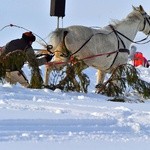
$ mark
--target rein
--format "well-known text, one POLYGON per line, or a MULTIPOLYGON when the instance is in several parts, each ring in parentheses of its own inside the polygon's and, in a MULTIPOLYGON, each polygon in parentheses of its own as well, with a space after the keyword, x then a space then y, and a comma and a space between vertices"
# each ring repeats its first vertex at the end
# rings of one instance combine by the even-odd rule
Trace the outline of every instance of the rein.
MULTIPOLYGON (((108 55, 107 57, 109 57, 109 55, 113 54, 117 53, 116 54, 115 57, 112 62, 112 63, 108 69, 107 70, 111 68, 115 61, 120 51, 121 52, 125 52, 129 54, 129 50, 127 49, 126 48, 125 44, 121 37, 121 36, 128 40, 129 41, 133 43, 140 44, 145 44, 149 42, 150 42, 150 40, 149 40, 145 42, 142 42, 148 39, 150 31, 149 32, 147 36, 143 39, 138 41, 134 41, 129 38, 120 32, 115 29, 112 25, 109 25, 109 26, 112 30, 113 31, 108 34, 114 33, 116 35, 118 43, 118 49, 116 51, 100 54, 90 56, 82 58, 83 59, 79 59, 79 61, 85 60, 93 58, 104 55, 108 55), (120 49, 120 44, 122 44, 123 48, 120 49)), ((73 59, 73 55, 74 55, 80 51, 91 39, 94 36, 98 34, 105 34, 103 33, 98 33, 91 35, 76 51, 69 55, 66 55, 66 58, 67 57, 71 57, 70 58, 68 62, 71 62, 73 59)), ((141 15, 144 17, 144 25, 142 30, 141 31, 145 30, 146 25, 146 21, 149 25, 150 27, 150 22, 146 16, 146 13, 141 15)), ((67 63, 65 62, 61 62, 58 64, 67 63)), ((64 37, 68 34, 65 34, 63 38, 64 39, 66 38, 64 37)), ((68 51, 70 51, 67 48, 65 49, 68 51)), ((65 54, 64 56, 61 57, 65 57, 65 54)), ((64 44, 65 46, 65 41, 64 44)))
MULTIPOLYGON (((137 41, 134 41, 129 38, 120 32, 114 29, 113 28, 114 31, 125 38, 129 41, 136 44, 145 44, 150 42, 150 40, 149 40, 145 42, 144 43, 143 41, 147 40, 150 34, 150 30, 147 36, 141 40, 137 41), (143 43, 141 43, 142 41, 143 43)), ((144 31, 146 26, 146 21, 149 25, 150 27, 150 22, 147 17, 144 17, 148 14, 146 12, 142 14, 141 12, 140 12, 144 19, 144 25, 142 30, 140 31, 144 31)), ((114 26, 110 25, 108 25, 112 28, 114 26)))
MULTIPOLYGON (((79 61, 81 61, 97 57, 105 55, 109 55, 107 56, 108 58, 109 56, 110 55, 116 53, 115 58, 114 58, 112 63, 108 69, 107 70, 110 68, 111 68, 115 61, 120 51, 121 52, 125 52, 129 54, 129 50, 125 48, 127 47, 125 45, 124 43, 120 37, 117 33, 115 29, 114 30, 113 26, 110 25, 110 26, 112 30, 115 34, 118 40, 118 50, 111 52, 104 53, 90 56, 88 56, 78 60, 79 61), (121 48, 119 48, 120 46, 119 42, 120 40, 124 48, 119 49, 121 48)), ((73 55, 74 55, 80 51, 91 39, 94 36, 100 34, 104 34, 102 33, 97 33, 92 35, 88 38, 89 39, 82 44, 84 45, 81 45, 81 47, 73 53, 69 55, 69 50, 66 47, 65 42, 62 43, 64 43, 63 47, 64 45, 63 49, 65 49, 65 51, 68 51, 68 53, 66 53, 66 54, 62 52, 61 56, 64 57, 69 57, 69 61, 67 62, 73 62, 74 58, 73 60, 73 55)), ((46 65, 63 64, 68 63, 66 62, 50 62, 46 63, 46 65)), ((65 32, 63 37, 63 41, 66 41, 64 40, 68 32, 65 32)), ((60 51, 56 51, 54 52, 58 52, 60 51)), ((110 34, 113 32, 108 33, 110 34)))
MULTIPOLYGON (((117 57, 120 51, 121 52, 127 52, 129 55, 129 51, 130 50, 126 49, 126 47, 123 41, 119 35, 120 35, 126 39, 133 43, 139 44, 145 44, 150 42, 150 40, 149 40, 145 42, 144 43, 143 41, 147 40, 149 36, 149 33, 146 38, 143 39, 138 41, 134 41, 129 38, 120 32, 115 29, 114 28, 112 25, 109 25, 112 30, 115 34, 117 38, 118 42, 118 50, 114 51, 115 52, 110 52, 109 55, 112 54, 116 53, 115 58, 114 58, 112 63, 108 69, 111 68, 117 58, 117 57), (120 46, 120 42, 119 42, 120 40, 122 44, 124 48, 125 49, 121 49, 119 48, 120 46), (141 43, 141 42, 143 42, 143 43, 141 43)), ((92 35, 87 39, 88 40, 84 42, 82 46, 81 44, 81 47, 73 53, 70 55, 70 57, 74 55, 80 51, 91 39, 92 37, 98 34, 103 34, 101 33, 97 33, 92 35)), ((104 54, 100 54, 87 57, 82 59, 82 60, 91 58, 104 55, 107 55, 107 53, 102 53, 104 54)), ((144 30, 146 25, 146 20, 150 26, 150 23, 148 19, 146 18, 144 18, 144 26, 142 30, 144 30)), ((113 32, 108 33, 110 34, 113 32)), ((67 35, 66 33, 65 37, 67 35)))
MULTIPOLYGON (((107 57, 109 57, 109 55, 113 54, 116 53, 115 57, 112 62, 110 66, 107 70, 111 68, 117 58, 117 57, 120 51, 121 52, 125 52, 129 54, 129 50, 127 49, 126 48, 126 47, 123 41, 118 34, 118 32, 114 29, 112 25, 109 25, 114 33, 115 33, 116 36, 118 41, 118 50, 111 52, 100 54, 89 56, 81 59, 84 60, 89 59, 104 55, 108 55, 107 57), (120 42, 119 42, 120 40, 124 48, 120 49, 119 46, 120 48, 120 42)), ((92 35, 88 38, 88 40, 84 42, 82 46, 76 51, 69 56, 71 57, 81 50, 91 39, 92 37, 98 34, 103 34, 101 33, 97 33, 92 35)), ((65 34, 64 39, 65 37, 65 36, 68 34, 65 34)), ((108 33, 110 34, 113 32, 108 33)))
MULTIPOLYGON (((146 21, 149 25, 150 27, 150 22, 146 16, 148 14, 145 12, 140 14, 144 17, 144 26, 142 30, 143 31, 144 31, 146 26, 146 21)), ((149 36, 150 32, 150 30, 148 34, 149 36)))
MULTIPOLYGON (((84 42, 82 46, 81 44, 81 47, 73 53, 72 52, 71 56, 77 53, 90 41, 93 36, 100 34, 104 34, 105 33, 97 33, 92 35, 87 39, 88 40, 84 42)), ((111 34, 113 32, 108 33, 111 34)), ((109 34, 107 34, 107 35, 108 35, 109 34)), ((105 34, 105 35, 106 35, 106 34, 105 34)))
MULTIPOLYGON (((147 36, 141 40, 137 41, 134 41, 129 38, 120 32, 115 29, 114 29, 112 25, 109 25, 115 34, 116 34, 117 38, 119 38, 119 39, 124 47, 125 49, 125 45, 123 41, 118 35, 118 34, 122 36, 128 40, 129 41, 136 44, 141 44, 145 44, 150 42, 150 40, 149 40, 145 42, 144 43, 143 41, 147 40, 149 36, 150 32, 150 30, 147 36), (143 43, 141 43, 141 42, 143 42, 143 43)), ((90 40, 92 37, 98 34, 103 34, 101 33, 97 33, 92 35, 86 40, 88 41, 85 41, 81 47, 73 53, 72 52, 71 56, 75 54, 81 50, 90 40)), ((140 11, 141 14, 144 18, 144 26, 142 30, 141 30, 142 32, 145 28, 146 24, 146 21, 149 25, 150 27, 150 22, 147 17, 144 17, 147 15, 146 11, 143 15, 140 11)), ((118 42, 118 50, 119 48, 119 40, 118 42)), ((111 33, 112 32, 108 33, 111 34, 111 33)))
MULTIPOLYGON (((149 40, 145 42, 144 43, 143 40, 144 41, 148 39, 149 35, 147 35, 147 37, 143 39, 138 41, 134 41, 129 38, 120 32, 114 29, 112 25, 108 25, 112 28, 113 28, 114 33, 116 34, 116 33, 122 36, 128 40, 133 43, 140 44, 144 44, 145 44, 150 42, 150 40, 149 40), (140 43, 142 42, 143 43, 140 43)), ((103 34, 101 33, 97 33, 92 35, 86 40, 88 41, 85 41, 81 47, 73 53, 72 52, 71 56, 77 53, 90 41, 92 37, 98 34, 103 34)), ((120 40, 124 47, 125 49, 125 46, 121 38, 117 35, 117 36, 120 40)), ((119 50, 119 47, 118 48, 119 50)))
MULTIPOLYGON (((101 54, 94 55, 85 57, 81 59, 78 59, 78 61, 81 61, 93 58, 100 56, 106 55, 110 55, 115 53, 119 50, 115 50, 117 51, 109 52, 101 54)), ((69 60, 66 62, 47 62, 46 65, 55 65, 66 64, 70 62, 71 63, 75 62, 74 61, 74 57, 72 55, 69 60)), ((120 49, 120 52, 123 52, 124 50, 125 49, 120 49)))
POLYGON ((120 32, 116 30, 115 31, 115 32, 127 39, 129 41, 133 43, 138 44, 145 44, 150 42, 150 40, 149 40, 145 42, 144 43, 143 40, 144 41, 148 39, 149 35, 145 36, 147 37, 143 39, 138 41, 134 41, 129 38, 120 32), (140 43, 142 42, 143 43, 140 43))
MULTIPOLYGON (((127 49, 120 49, 112 52, 110 52, 104 53, 90 56, 85 57, 81 59, 78 59, 78 61, 81 61, 94 58, 99 56, 108 55, 109 58, 109 55, 113 54, 117 52, 129 52, 129 50, 127 49)), ((70 63, 74 63, 74 58, 72 55, 69 60, 66 62, 47 62, 46 65, 57 65, 66 64, 70 62, 70 63)))
MULTIPOLYGON (((92 37, 97 34, 94 34, 89 37, 89 39, 83 43, 83 45, 77 50, 75 52, 71 54, 71 56, 79 52, 91 40, 92 37)), ((97 33, 98 34, 98 33, 97 33)), ((100 33, 99 34, 100 34, 100 33)))
MULTIPOLYGON (((48 45, 45 40, 35 33, 33 31, 32 33, 44 42, 46 46, 47 51, 51 53, 52 55, 53 53, 49 50, 52 49, 52 45, 48 45)), ((31 31, 23 27, 16 25, 12 24, 8 24, 10 25, 7 25, 0 29, 0 31, 1 31, 8 27, 15 27, 20 28, 26 31, 31 31)))

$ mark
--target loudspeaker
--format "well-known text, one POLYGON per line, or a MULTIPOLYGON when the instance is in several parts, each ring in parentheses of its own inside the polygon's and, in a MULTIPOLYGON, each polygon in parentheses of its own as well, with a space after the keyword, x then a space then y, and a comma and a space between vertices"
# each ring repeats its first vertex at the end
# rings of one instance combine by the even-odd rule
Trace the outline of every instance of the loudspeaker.
POLYGON ((54 16, 63 17, 65 16, 65 0, 51 0, 51 4, 50 9, 51 7, 50 12, 50 16, 54 16))

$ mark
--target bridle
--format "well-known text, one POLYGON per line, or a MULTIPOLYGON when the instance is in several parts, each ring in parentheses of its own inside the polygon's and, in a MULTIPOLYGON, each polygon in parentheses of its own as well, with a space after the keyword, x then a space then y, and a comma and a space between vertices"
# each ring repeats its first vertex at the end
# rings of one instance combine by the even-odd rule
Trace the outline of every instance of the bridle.
MULTIPOLYGON (((144 31, 146 26, 146 24, 147 22, 150 27, 150 19, 149 21, 150 17, 146 12, 145 12, 140 14, 143 16, 144 20, 144 25, 142 30, 140 31, 144 31), (147 18, 147 16, 148 16, 148 17, 147 18)), ((148 33, 149 36, 150 32, 150 30, 148 33)))
MULTIPOLYGON (((141 40, 137 41, 134 41, 129 38, 120 32, 115 29, 114 29, 112 25, 109 25, 117 36, 118 36, 121 41, 122 41, 120 37, 117 35, 120 35, 129 41, 136 44, 145 44, 150 42, 150 40, 149 40, 145 42, 144 43, 143 41, 147 40, 150 35, 150 30, 148 33, 146 37, 141 40), (141 43, 142 41, 143 43, 141 43)), ((140 12, 144 19, 144 25, 142 30, 140 31, 144 31, 146 26, 146 24, 147 22, 150 27, 150 20, 147 18, 148 14, 146 12, 142 13, 140 12)), ((149 17, 150 19, 150 16, 149 17)), ((123 45, 124 47, 124 44, 123 45)))

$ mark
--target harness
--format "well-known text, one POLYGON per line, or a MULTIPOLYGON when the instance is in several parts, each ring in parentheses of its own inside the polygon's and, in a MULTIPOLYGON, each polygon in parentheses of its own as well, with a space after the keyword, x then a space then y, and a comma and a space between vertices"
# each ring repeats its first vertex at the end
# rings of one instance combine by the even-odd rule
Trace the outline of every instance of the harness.
MULTIPOLYGON (((82 58, 82 60, 84 60, 100 56, 105 55, 107 55, 108 58, 111 54, 117 53, 116 54, 111 64, 107 70, 108 70, 112 67, 115 62, 115 60, 116 60, 119 53, 120 52, 124 53, 128 53, 129 55, 129 51, 126 47, 123 41, 119 35, 117 29, 116 31, 112 25, 109 25, 112 30, 115 34, 117 38, 118 44, 118 49, 116 51, 110 52, 105 53, 101 54, 94 55, 82 58), (124 48, 119 48, 120 46, 120 40, 124 48)), ((101 33, 97 33, 90 36, 80 47, 80 48, 73 53, 69 55, 65 55, 70 53, 67 53, 70 51, 68 50, 67 50, 64 40, 66 36, 68 33, 69 32, 65 32, 64 34, 63 41, 65 49, 65 51, 69 51, 65 54, 63 52, 61 56, 65 56, 70 58, 70 60, 73 60, 73 55, 74 55, 80 51, 91 39, 93 36, 100 34, 103 34, 101 33)), ((113 32, 109 33, 110 34, 113 32)))
MULTIPOLYGON (((109 25, 109 26, 112 30, 114 34, 115 34, 117 39, 118 45, 118 50, 108 53, 106 53, 90 56, 82 59, 82 60, 91 58, 104 55, 109 55, 106 57, 108 57, 112 54, 116 53, 116 54, 111 64, 107 70, 111 68, 115 62, 120 51, 121 52, 130 54, 129 53, 129 49, 127 49, 123 41, 120 36, 124 37, 124 38, 133 43, 140 44, 145 44, 149 42, 150 42, 150 40, 149 40, 145 42, 142 42, 146 40, 147 40, 148 36, 149 38, 150 30, 146 38, 143 39, 138 41, 134 41, 129 38, 120 32, 115 29, 114 28, 112 25, 109 25), (123 46, 123 48, 120 48, 120 41, 123 46)), ((101 33, 97 33, 92 35, 86 40, 88 41, 86 41, 82 44, 80 48, 70 55, 68 56, 67 54, 67 57, 71 57, 77 53, 90 41, 92 37, 98 34, 103 34, 101 33)), ((149 25, 150 27, 150 22, 146 16, 147 14, 146 12, 142 13, 140 12, 141 14, 144 18, 144 25, 142 30, 140 31, 144 31, 146 26, 146 21, 149 25)), ((65 36, 68 34, 65 34, 63 39, 65 39, 65 36)), ((108 33, 111 34, 112 32, 108 33)), ((64 44, 65 46, 65 41, 64 44)), ((67 48, 66 49, 67 51, 67 48)))
POLYGON ((110 66, 107 70, 111 68, 115 62, 120 51, 121 52, 125 52, 129 54, 129 50, 127 49, 126 48, 126 47, 123 41, 119 35, 118 36, 117 29, 116 31, 112 25, 109 25, 112 30, 115 34, 117 39, 118 45, 118 49, 114 58, 110 66), (120 40, 124 48, 121 48, 120 50, 119 46, 120 48, 120 40))
MULTIPOLYGON (((144 25, 142 31, 144 31, 146 26, 146 21, 149 25, 150 27, 150 22, 147 17, 144 17, 148 14, 145 12, 143 13, 141 13, 144 18, 144 25)), ((148 36, 149 36, 150 32, 149 30, 148 36)))

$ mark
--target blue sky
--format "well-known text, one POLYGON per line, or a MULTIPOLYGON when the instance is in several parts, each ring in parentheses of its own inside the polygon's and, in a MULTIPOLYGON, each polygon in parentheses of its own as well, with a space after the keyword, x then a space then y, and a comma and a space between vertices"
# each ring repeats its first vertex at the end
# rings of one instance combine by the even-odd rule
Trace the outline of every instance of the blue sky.
MULTIPOLYGON (((130 1, 124 0, 108 0, 110 1, 102 0, 66 0, 66 5, 65 16, 62 24, 62 20, 60 18, 60 27, 64 27, 72 25, 79 25, 103 27, 111 22, 111 19, 116 19, 120 20, 126 17, 132 10, 132 5, 137 6, 141 4, 148 13, 150 13, 150 0, 134 0, 130 1)), ((45 39, 48 35, 50 33, 56 28, 57 24, 57 17, 50 17, 50 0, 1 0, 0 3, 1 8, 0 11, 0 29, 6 25, 11 24, 15 24, 21 26, 30 30, 45 39)), ((0 32, 0 46, 4 45, 8 41, 15 38, 19 38, 24 30, 16 28, 8 28, 0 32)), ((139 50, 143 52, 150 58, 150 44, 144 45, 138 45, 139 50)), ((39 49, 40 45, 36 43, 32 46, 39 49)), ((144 37, 144 34, 136 37, 138 40, 144 37)))

